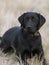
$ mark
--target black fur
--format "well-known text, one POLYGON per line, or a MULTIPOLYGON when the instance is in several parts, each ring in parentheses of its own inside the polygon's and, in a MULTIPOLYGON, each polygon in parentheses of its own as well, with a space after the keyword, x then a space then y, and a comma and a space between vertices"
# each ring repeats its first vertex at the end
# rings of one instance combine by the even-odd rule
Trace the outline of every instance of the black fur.
POLYGON ((15 48, 16 54, 18 55, 18 58, 21 55, 21 58, 24 63, 26 65, 28 64, 27 61, 25 61, 25 53, 28 57, 27 58, 31 58, 32 56, 35 56, 37 54, 39 60, 42 60, 43 59, 43 65, 47 65, 44 57, 44 51, 43 52, 42 41, 41 41, 41 36, 40 33, 38 31, 40 28, 45 23, 45 18, 40 14, 35 12, 28 12, 21 15, 18 19, 21 25, 20 27, 15 27, 10 29, 10 30, 7 31, 7 32, 6 31, 2 38, 1 48, 3 48, 3 51, 5 53, 9 52, 12 49, 14 50, 15 48), (38 33, 36 34, 36 32, 38 33), (33 55, 31 56, 31 54, 33 55), (39 34, 37 35, 37 34, 39 34), (35 34, 36 34, 36 35, 35 34), (25 63, 26 63, 26 64, 25 63))
POLYGON ((2 37, 0 37, 0 44, 1 46, 2 37))

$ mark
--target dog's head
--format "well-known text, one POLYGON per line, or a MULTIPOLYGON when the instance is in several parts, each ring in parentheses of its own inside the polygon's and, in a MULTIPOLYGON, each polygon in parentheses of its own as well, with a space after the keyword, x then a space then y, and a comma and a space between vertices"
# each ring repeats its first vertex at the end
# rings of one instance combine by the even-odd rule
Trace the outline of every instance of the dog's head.
POLYGON ((34 33, 38 30, 39 30, 41 26, 45 23, 46 20, 45 19, 41 14, 33 12, 28 12, 23 14, 18 18, 18 19, 21 24, 21 25, 24 29, 26 32, 29 32, 32 33, 30 32, 34 33))

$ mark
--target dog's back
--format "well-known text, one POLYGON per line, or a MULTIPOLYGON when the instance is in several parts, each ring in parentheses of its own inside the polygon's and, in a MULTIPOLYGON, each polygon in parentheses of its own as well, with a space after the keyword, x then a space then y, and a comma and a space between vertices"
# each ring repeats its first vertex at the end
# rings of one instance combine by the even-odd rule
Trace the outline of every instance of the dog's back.
POLYGON ((14 27, 5 32, 4 36, 3 34, 3 39, 11 40, 15 37, 17 33, 20 29, 20 27, 14 27))
POLYGON ((12 41, 13 42, 15 38, 18 33, 18 31, 22 28, 20 27, 14 27, 12 28, 5 32, 5 33, 2 38, 0 45, 1 48, 6 48, 4 49, 9 48, 11 47, 11 45, 12 41))

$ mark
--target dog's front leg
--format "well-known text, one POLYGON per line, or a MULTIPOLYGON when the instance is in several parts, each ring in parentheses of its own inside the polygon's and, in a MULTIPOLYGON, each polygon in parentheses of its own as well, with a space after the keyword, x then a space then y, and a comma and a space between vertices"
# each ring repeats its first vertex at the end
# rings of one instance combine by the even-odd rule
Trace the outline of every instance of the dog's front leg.
POLYGON ((47 65, 47 63, 45 57, 43 59, 43 65, 47 65))
POLYGON ((46 58, 45 60, 44 52, 42 50, 39 56, 39 60, 43 62, 42 63, 43 65, 47 65, 46 58))
POLYGON ((23 54, 21 55, 22 63, 24 63, 24 65, 29 65, 27 61, 26 55, 25 57, 23 54))

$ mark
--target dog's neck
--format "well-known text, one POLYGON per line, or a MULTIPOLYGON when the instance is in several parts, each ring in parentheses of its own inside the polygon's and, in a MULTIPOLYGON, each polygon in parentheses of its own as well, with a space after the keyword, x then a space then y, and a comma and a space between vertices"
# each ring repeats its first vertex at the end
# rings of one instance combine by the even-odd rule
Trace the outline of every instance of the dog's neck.
POLYGON ((31 38, 34 38, 39 37, 40 33, 39 35, 39 32, 35 32, 35 33, 28 34, 27 36, 31 38))
POLYGON ((40 35, 38 31, 34 33, 30 33, 26 32, 23 30, 22 31, 24 35, 24 37, 32 38, 37 37, 40 35))

